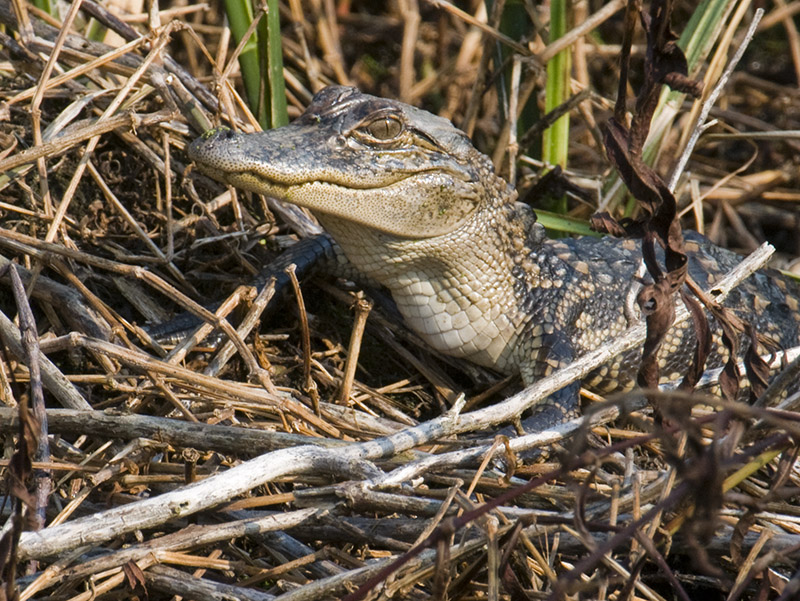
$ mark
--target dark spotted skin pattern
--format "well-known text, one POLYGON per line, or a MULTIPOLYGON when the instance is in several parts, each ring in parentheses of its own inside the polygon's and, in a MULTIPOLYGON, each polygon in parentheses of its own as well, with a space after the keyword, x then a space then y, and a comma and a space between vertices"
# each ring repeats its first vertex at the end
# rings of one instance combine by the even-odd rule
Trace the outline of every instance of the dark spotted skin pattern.
MULTIPOLYGON (((529 208, 516 202, 516 192, 495 173, 488 158, 476 150, 466 136, 446 120, 400 102, 365 95, 353 88, 331 87, 319 92, 303 115, 287 127, 255 134, 236 134, 227 130, 211 130, 188 148, 189 157, 208 175, 240 188, 268 194, 313 211, 356 269, 371 281, 387 287, 409 327, 439 351, 508 373, 519 372, 528 385, 611 339, 630 325, 624 308, 640 262, 638 242, 608 238, 548 239, 529 208)), ((726 304, 786 349, 798 345, 800 338, 799 285, 775 272, 766 270, 751 277, 728 297, 726 304)), ((713 245, 697 234, 686 235, 691 277, 706 288, 737 264, 739 257, 713 245)), ((682 377, 694 352, 694 335, 690 322, 671 328, 658 355, 664 382, 682 377)), ((639 361, 639 351, 620 356, 585 379, 584 385, 602 394, 633 387, 639 361)), ((561 420, 577 407, 577 384, 552 398, 534 428, 561 420)), ((725 355, 715 326, 713 364, 720 364, 725 355)))

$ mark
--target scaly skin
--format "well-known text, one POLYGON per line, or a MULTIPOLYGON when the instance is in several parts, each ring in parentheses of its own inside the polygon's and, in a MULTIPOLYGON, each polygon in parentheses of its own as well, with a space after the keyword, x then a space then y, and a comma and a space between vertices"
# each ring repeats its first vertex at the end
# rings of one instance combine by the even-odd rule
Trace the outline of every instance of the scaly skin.
MULTIPOLYGON (((507 373, 520 372, 528 385, 623 331, 628 326, 623 307, 640 260, 637 243, 609 238, 549 240, 529 208, 516 202, 516 192, 495 173, 489 159, 474 148, 467 137, 447 120, 399 102, 365 95, 353 88, 330 87, 318 93, 304 114, 289 126, 257 134, 237 134, 224 129, 209 132, 189 146, 188 153, 201 171, 220 181, 248 190, 270 195, 312 210, 358 271, 389 289, 408 326, 437 350, 507 373)), ((786 348, 799 344, 798 284, 769 270, 754 275, 729 297, 727 304, 786 348)), ((710 285, 737 263, 737 257, 694 234, 687 234, 686 250, 690 258, 690 274, 701 285, 710 285)), ((659 354, 664 381, 682 376, 694 350, 694 335, 690 324, 671 329, 659 354)), ((639 352, 623 355, 588 377, 584 384, 602 393, 628 389, 634 384, 639 352)), ((575 387, 554 401, 555 412, 544 421, 557 421, 576 406, 575 387)), ((716 330, 712 362, 719 364, 725 353, 716 330)))

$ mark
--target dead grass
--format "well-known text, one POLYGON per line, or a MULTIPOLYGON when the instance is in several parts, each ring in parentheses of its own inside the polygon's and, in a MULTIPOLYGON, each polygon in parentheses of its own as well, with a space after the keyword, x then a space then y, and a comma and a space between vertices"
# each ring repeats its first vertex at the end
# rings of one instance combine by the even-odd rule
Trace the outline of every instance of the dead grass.
MULTIPOLYGON (((0 260, 14 262, 31 297, 33 332, 21 346, 50 357, 39 379, 9 342, 0 360, 0 425, 6 493, 46 509, 45 530, 15 539, 10 519, 0 553, 6 579, 15 575, 21 599, 161 598, 336 599, 379 574, 373 594, 402 599, 677 598, 790 598, 798 586, 798 417, 695 397, 659 400, 668 425, 656 422, 645 408, 613 423, 617 400, 591 432, 559 440, 549 462, 530 462, 506 478, 485 463, 493 435, 455 436, 446 415, 464 393, 467 408, 492 406, 520 385, 432 353, 383 313, 369 314, 354 383, 345 377, 354 293, 323 281, 305 284, 302 303, 290 294, 257 333, 241 338, 201 304, 231 295, 222 312, 252 301, 253 292, 241 288, 290 241, 312 226, 303 216, 275 216, 263 199, 239 197, 187 169, 184 146, 197 135, 198 110, 251 127, 236 95, 236 69, 221 83, 207 60, 228 64, 219 4, 186 6, 180 15, 163 13, 159 28, 120 51, 68 37, 45 87, 38 83, 58 34, 38 11, 26 7, 33 31, 9 23, 13 3, 1 0, 0 53, 0 260), (209 374, 218 351, 195 346, 173 354, 149 339, 140 326, 188 309, 224 327, 236 342, 234 358, 209 374), (49 410, 33 419, 19 407, 35 406, 40 393, 49 410), (308 349, 304 346, 297 306, 308 316, 308 349), (740 425, 757 417, 763 428, 743 431, 740 425), (14 477, 30 479, 30 488, 16 486, 14 477), (386 566, 413 549, 402 565, 386 566), (352 393, 340 400, 344 378, 352 393)), ((376 10, 379 3, 320 2, 294 0, 282 6, 290 113, 297 115, 315 90, 334 82, 424 106, 454 120, 509 174, 508 139, 492 75, 496 30, 483 33, 457 11, 408 0, 376 10)), ((677 195, 688 222, 722 245, 749 252, 767 238, 777 243, 784 265, 800 254, 797 135, 747 140, 707 136, 700 144, 677 195)), ((748 56, 712 115, 720 121, 710 132, 800 130, 800 43, 790 14, 796 3, 774 2, 748 56)), ((620 13, 592 33, 576 35, 575 92, 588 84, 593 93, 574 110, 570 175, 597 198, 609 167, 598 144, 600 126, 613 110, 620 13)), ((554 50, 538 37, 526 46, 519 94, 538 98, 542 88, 541 58, 554 50)), ((668 172, 689 120, 678 120, 663 144, 658 170, 668 172)), ((534 162, 523 160, 516 168, 521 197, 539 176, 534 162)), ((7 294, 0 305, 10 318, 26 303, 7 294)), ((575 201, 572 214, 584 218, 597 207, 575 201)), ((148 31, 145 14, 129 19, 138 32, 148 31)), ((28 510, 26 529, 42 526, 28 510)), ((602 398, 586 402, 605 411, 602 398)), ((84 31, 81 12, 73 31, 84 31)))

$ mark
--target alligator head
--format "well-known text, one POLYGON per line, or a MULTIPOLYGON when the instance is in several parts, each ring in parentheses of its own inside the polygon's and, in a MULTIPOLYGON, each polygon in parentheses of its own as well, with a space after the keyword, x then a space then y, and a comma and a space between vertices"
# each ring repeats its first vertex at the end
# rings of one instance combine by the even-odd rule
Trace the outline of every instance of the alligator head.
POLYGON ((318 93, 302 116, 288 126, 254 134, 239 134, 225 128, 211 130, 188 147, 188 156, 209 176, 242 189, 266 194, 309 209, 324 221, 326 214, 403 238, 425 238, 449 233, 463 225, 482 203, 489 159, 475 150, 467 136, 446 119, 397 101, 366 95, 351 87, 331 86, 318 93))

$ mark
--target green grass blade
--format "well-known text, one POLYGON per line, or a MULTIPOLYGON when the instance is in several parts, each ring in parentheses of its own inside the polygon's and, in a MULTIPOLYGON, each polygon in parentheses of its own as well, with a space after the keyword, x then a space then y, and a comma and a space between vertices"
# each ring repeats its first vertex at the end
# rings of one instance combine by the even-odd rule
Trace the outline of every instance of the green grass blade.
POLYGON ((279 127, 288 124, 288 116, 286 100, 285 83, 283 72, 282 49, 278 0, 268 0, 268 11, 266 20, 267 28, 267 65, 266 72, 262 74, 268 83, 266 87, 265 103, 269 106, 270 127, 279 127))
MULTIPOLYGON (((256 34, 254 34, 246 44, 238 59, 241 71, 248 103, 254 114, 258 115, 258 111, 260 96, 261 76, 259 62, 256 34)), ((225 8, 229 24, 235 43, 238 44, 246 33, 253 19, 253 12, 249 0, 225 0, 225 8)), ((266 126, 265 122, 261 122, 262 127, 266 126)))
POLYGON ((570 234, 584 236, 593 236, 598 237, 601 235, 590 229, 589 225, 585 219, 579 219, 563 214, 555 213, 537 208, 535 211, 537 217, 537 221, 550 231, 558 232, 561 237, 565 234, 570 234))
MULTIPOLYGON (((571 49, 567 48, 555 55, 547 64, 547 78, 545 94, 545 113, 550 112, 567 100, 570 95, 571 69, 571 49)), ((569 141, 569 115, 563 115, 549 128, 543 133, 542 154, 542 159, 547 163, 565 168, 567 164, 569 141)), ((569 0, 552 0, 550 7, 550 43, 568 33, 568 24, 569 0)), ((556 200, 550 208, 559 213, 565 213, 567 209, 566 196, 556 200)))
POLYGON ((58 13, 57 4, 56 0, 33 0, 32 4, 37 8, 41 10, 54 17, 58 18, 59 14, 58 13))

